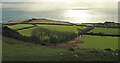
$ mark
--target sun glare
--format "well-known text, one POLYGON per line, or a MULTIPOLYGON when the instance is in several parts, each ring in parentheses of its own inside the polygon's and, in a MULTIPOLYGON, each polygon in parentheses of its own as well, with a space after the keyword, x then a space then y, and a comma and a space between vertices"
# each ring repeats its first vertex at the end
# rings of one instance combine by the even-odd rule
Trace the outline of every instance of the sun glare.
POLYGON ((82 10, 68 10, 64 13, 66 17, 72 17, 70 18, 74 17, 78 17, 83 18, 90 17, 88 13, 86 12, 88 11, 82 10))

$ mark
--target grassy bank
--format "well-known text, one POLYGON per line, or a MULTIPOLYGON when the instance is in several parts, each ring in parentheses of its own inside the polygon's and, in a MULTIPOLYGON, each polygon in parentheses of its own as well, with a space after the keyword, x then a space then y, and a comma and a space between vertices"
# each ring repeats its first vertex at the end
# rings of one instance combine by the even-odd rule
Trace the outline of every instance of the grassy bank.
POLYGON ((103 50, 95 50, 98 52, 92 52, 90 49, 86 50, 77 50, 73 51, 73 52, 68 50, 68 49, 55 48, 51 48, 40 46, 34 46, 26 45, 26 43, 22 44, 18 44, 18 42, 21 43, 23 42, 14 39, 3 37, 3 49, 2 54, 3 52, 2 56, 3 54, 3 61, 117 61, 117 56, 115 55, 110 54, 113 52, 108 51, 104 52, 103 50), (61 52, 63 53, 61 57, 61 52), (5 40, 6 39, 8 40, 5 40))

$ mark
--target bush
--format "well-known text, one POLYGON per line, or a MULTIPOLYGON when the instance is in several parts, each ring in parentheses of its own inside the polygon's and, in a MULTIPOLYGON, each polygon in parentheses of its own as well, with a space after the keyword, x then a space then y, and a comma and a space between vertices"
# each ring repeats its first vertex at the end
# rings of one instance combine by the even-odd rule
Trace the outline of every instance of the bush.
POLYGON ((75 51, 75 49, 74 48, 70 48, 69 51, 75 51))
POLYGON ((36 28, 33 30, 32 37, 36 38, 38 38, 34 40, 38 40, 36 41, 40 43, 38 44, 47 45, 52 44, 56 44, 62 42, 68 41, 75 38, 76 36, 77 38, 77 34, 76 34, 72 32, 65 32, 53 31, 43 28, 39 27, 37 28, 36 28))
POLYGON ((5 26, 5 28, 4 26, 2 31, 4 32, 2 32, 4 36, 10 37, 13 38, 27 42, 32 42, 36 44, 40 44, 44 46, 52 44, 55 45, 55 44, 67 41, 74 39, 76 36, 77 38, 77 34, 72 32, 66 32, 52 31, 44 28, 40 28, 40 27, 34 29, 32 33, 32 36, 31 37, 23 36, 19 33, 16 31, 5 26))

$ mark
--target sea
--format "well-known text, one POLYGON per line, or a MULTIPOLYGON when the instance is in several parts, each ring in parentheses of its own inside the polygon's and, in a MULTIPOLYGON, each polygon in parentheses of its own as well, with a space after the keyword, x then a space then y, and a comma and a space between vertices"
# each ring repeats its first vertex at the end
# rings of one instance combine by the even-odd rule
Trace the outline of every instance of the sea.
POLYGON ((13 21, 22 20, 34 18, 43 18, 52 20, 61 21, 65 21, 73 23, 102 23, 106 21, 109 21, 118 23, 118 9, 116 8, 99 8, 83 9, 60 9, 41 11, 34 11, 36 12, 32 11, 34 12, 31 11, 17 10, 13 8, 2 8, 2 23, 5 23, 9 21, 13 21))

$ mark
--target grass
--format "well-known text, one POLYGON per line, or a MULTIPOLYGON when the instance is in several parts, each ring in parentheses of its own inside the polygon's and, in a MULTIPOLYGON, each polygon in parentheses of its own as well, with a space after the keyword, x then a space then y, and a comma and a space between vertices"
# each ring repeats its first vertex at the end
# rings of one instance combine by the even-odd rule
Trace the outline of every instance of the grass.
MULTIPOLYGON (((118 49, 118 41, 119 37, 110 37, 106 36, 106 37, 86 35, 82 36, 84 37, 79 37, 74 40, 81 40, 85 42, 81 44, 77 44, 78 46, 78 48, 87 48, 89 49, 81 50, 77 50, 76 48, 76 50, 72 52, 67 49, 59 48, 51 48, 43 46, 36 46, 21 44, 19 44, 17 43, 21 41, 19 41, 15 39, 3 37, 2 52, 3 58, 2 56, 3 61, 117 61, 117 58, 119 58, 115 55, 110 54, 112 53, 111 51, 103 52, 105 48, 118 49), (98 51, 98 53, 91 52, 92 49, 96 49, 96 51, 98 51), (63 52, 63 54, 61 57, 60 53, 63 52), (75 55, 76 54, 80 57, 76 57, 75 55), (97 49, 95 48, 99 48, 97 49)), ((18 32, 23 35, 27 36, 31 36, 31 34, 34 28, 39 27, 47 28, 47 29, 59 31, 72 32, 78 33, 77 28, 85 29, 87 27, 76 26, 72 26, 56 25, 43 25, 37 24, 37 26, 32 28, 20 30, 18 32)), ((16 28, 14 27, 17 26, 16 29, 18 29, 20 25, 18 24, 19 25, 12 25, 14 26, 13 28, 16 28)), ((114 32, 115 34, 115 29, 114 32)), ((105 32, 107 32, 106 30, 105 32)), ((108 32, 110 32, 109 30, 108 32)), ((23 25, 24 27, 24 24, 23 25)))
POLYGON ((115 35, 119 35, 119 29, 117 28, 102 28, 96 27, 92 30, 88 32, 91 33, 89 32, 98 33, 110 34, 115 35))
POLYGON ((17 31, 24 36, 31 36, 34 29, 35 28, 37 27, 32 27, 34 28, 30 28, 17 31))
POLYGON ((10 25, 12 26, 6 25, 4 26, 7 26, 12 29, 21 29, 22 28, 34 26, 35 25, 29 24, 18 24, 14 25, 10 25))
MULTIPOLYGON (((88 27, 80 26, 71 26, 57 25, 47 25, 37 24, 37 27, 43 27, 44 28, 51 30, 61 31, 68 32, 73 32, 78 33, 78 32, 77 28, 84 29, 88 27)), ((32 28, 20 30, 18 32, 23 35, 26 36, 31 36, 32 34, 33 29, 36 28, 36 27, 34 27, 32 28)))
POLYGON ((55 48, 51 48, 39 46, 38 47, 36 46, 27 46, 23 44, 17 44, 18 40, 10 39, 12 38, 7 38, 3 37, 2 53, 2 57, 3 55, 2 60, 5 61, 117 61, 117 56, 111 54, 111 52, 103 52, 103 50, 96 50, 100 53, 96 53, 90 52, 92 50, 76 50, 72 52, 67 49, 55 48), (15 41, 12 43, 10 44, 9 42, 11 41, 15 41), (61 56, 60 54, 62 51, 63 55, 61 56), (75 55, 76 54, 80 57, 76 57, 75 55), (17 43, 13 43, 15 42, 16 42, 17 43))
POLYGON ((85 35, 81 38, 76 38, 81 40, 85 42, 82 44, 78 44, 78 47, 81 48, 95 48, 102 49, 109 48, 114 49, 118 49, 118 41, 119 37, 113 37, 105 36, 107 37, 102 36, 104 37, 100 36, 95 36, 89 35, 85 35))
POLYGON ((84 29, 88 27, 80 26, 70 26, 58 25, 43 25, 37 24, 38 26, 52 30, 61 31, 69 32, 73 32, 78 33, 78 32, 77 28, 84 29))

